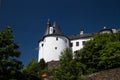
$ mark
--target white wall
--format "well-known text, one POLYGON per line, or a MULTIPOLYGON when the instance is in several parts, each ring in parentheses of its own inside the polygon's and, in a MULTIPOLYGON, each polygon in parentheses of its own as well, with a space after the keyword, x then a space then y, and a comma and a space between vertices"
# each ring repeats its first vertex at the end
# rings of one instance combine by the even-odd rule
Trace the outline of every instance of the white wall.
POLYGON ((44 41, 40 41, 42 42, 39 42, 39 52, 38 56, 38 60, 39 62, 41 58, 42 59, 44 57, 43 53, 43 49, 42 44, 44 44, 44 41), (41 53, 41 54, 40 55, 40 53, 41 53))
POLYGON ((54 60, 57 61, 55 60, 59 60, 59 57, 62 51, 68 47, 69 47, 69 41, 66 37, 62 36, 48 36, 44 38, 44 40, 40 42, 39 47, 39 56, 38 61, 40 61, 40 59, 45 58, 43 59, 47 62, 54 60), (58 40, 55 39, 58 37, 58 40), (43 43, 43 47, 42 45, 43 43))
POLYGON ((87 41, 91 39, 91 37, 87 38, 84 38, 72 40, 69 42, 73 44, 73 46, 71 48, 73 53, 76 51, 81 49, 82 47, 83 49, 84 44, 83 46, 83 41, 87 41), (76 42, 80 43, 79 44, 79 46, 76 46, 76 42))

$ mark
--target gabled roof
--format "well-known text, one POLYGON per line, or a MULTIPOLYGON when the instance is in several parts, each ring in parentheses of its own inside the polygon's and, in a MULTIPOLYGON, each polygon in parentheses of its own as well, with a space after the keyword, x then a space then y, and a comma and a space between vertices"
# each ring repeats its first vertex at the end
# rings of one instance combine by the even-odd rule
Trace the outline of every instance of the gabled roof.
POLYGON ((79 39, 84 38, 89 38, 94 36, 96 34, 94 33, 90 33, 88 34, 81 34, 80 36, 80 34, 69 36, 68 38, 71 40, 79 39))

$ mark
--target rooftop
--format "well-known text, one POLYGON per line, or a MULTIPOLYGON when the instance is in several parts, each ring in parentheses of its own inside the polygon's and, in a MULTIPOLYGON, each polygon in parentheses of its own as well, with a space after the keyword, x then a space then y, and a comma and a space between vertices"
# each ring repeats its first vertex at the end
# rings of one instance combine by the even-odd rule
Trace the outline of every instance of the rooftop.
POLYGON ((92 37, 96 34, 94 33, 90 33, 86 34, 80 34, 69 36, 68 38, 71 40, 83 38, 87 38, 92 37))

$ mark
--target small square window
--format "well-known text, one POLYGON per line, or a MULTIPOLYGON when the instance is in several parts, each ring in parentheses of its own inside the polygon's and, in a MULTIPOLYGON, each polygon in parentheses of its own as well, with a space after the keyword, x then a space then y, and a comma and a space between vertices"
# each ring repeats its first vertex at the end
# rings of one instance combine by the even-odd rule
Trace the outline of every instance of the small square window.
POLYGON ((82 45, 85 45, 86 41, 84 41, 83 40, 82 45))
POLYGON ((66 44, 67 42, 67 40, 65 39, 66 44))
POLYGON ((45 44, 41 44, 42 48, 44 45, 45 44))
POLYGON ((53 30, 53 35, 55 32, 55 30, 53 30))
POLYGON ((73 47, 73 43, 70 43, 70 47, 73 47))
POLYGON ((57 50, 57 47, 55 47, 55 50, 57 50))
POLYGON ((76 46, 79 46, 79 42, 76 42, 76 46))
POLYGON ((58 37, 56 37, 56 40, 58 40, 58 37))

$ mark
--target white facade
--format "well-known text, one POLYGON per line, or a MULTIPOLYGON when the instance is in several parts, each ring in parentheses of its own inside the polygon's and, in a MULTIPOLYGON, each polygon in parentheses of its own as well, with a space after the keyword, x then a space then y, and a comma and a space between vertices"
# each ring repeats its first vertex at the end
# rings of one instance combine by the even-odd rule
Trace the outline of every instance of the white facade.
POLYGON ((47 24, 47 28, 45 33, 42 39, 39 43, 39 49, 38 62, 43 58, 46 62, 53 61, 58 61, 61 54, 61 52, 62 52, 67 48, 69 48, 69 44, 70 42, 68 38, 68 37, 65 36, 62 32, 59 26, 55 23, 51 26, 50 20, 48 20, 47 24))
MULTIPOLYGON (((42 39, 39 43, 39 49, 38 62, 43 58, 46 62, 53 61, 58 61, 61 54, 61 52, 62 52, 67 48, 71 48, 72 52, 75 53, 79 50, 82 49, 86 41, 87 41, 91 40, 94 35, 95 34, 90 33, 92 34, 84 34, 83 30, 80 31, 80 34, 67 37, 64 35, 60 29, 60 28, 55 22, 52 27, 50 21, 48 21, 47 24, 47 28, 45 33, 42 39)), ((115 33, 118 31, 115 29, 111 29, 105 28, 101 30, 100 33, 115 33)))
POLYGON ((88 41, 93 37, 87 37, 89 38, 84 38, 72 40, 70 41, 71 43, 71 48, 73 53, 74 53, 82 48, 83 48, 84 45, 86 41, 88 41))
POLYGON ((59 57, 62 51, 68 47, 69 47, 69 41, 66 37, 62 36, 48 36, 44 38, 44 40, 39 43, 39 49, 40 47, 39 54, 39 60, 38 60, 39 62, 41 58, 42 60, 42 58, 47 62, 54 60, 54 61, 58 61, 59 59, 59 57))

